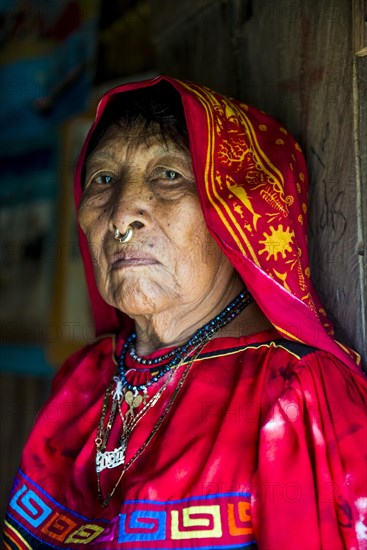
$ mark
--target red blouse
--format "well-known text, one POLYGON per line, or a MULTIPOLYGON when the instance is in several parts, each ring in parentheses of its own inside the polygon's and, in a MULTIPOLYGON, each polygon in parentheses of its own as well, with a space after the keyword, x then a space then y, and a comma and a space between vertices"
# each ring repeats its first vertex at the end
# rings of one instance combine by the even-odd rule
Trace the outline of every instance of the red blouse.
MULTIPOLYGON (((239 338, 216 338, 208 344, 193 364, 177 398, 156 434, 121 480, 109 505, 102 509, 97 497, 95 437, 105 390, 115 372, 114 341, 109 336, 82 350, 69 359, 55 379, 52 396, 41 412, 27 443, 11 497, 6 523, 5 548, 82 548, 85 543, 96 549, 249 548, 268 550, 332 550, 365 548, 366 526, 363 513, 367 500, 366 470, 362 466, 367 453, 366 414, 367 381, 329 353, 279 338, 275 330, 239 338)), ((183 365, 177 369, 159 401, 144 415, 132 434, 127 451, 127 462, 143 446, 168 404, 184 370, 183 365)), ((101 474, 102 492, 108 495, 118 479, 121 469, 117 467, 101 474)), ((140 384, 146 375, 139 365, 131 363, 133 381, 140 384)), ((121 426, 115 421, 110 445, 118 440, 121 426)), ((151 388, 156 392, 165 382, 168 373, 151 388)))

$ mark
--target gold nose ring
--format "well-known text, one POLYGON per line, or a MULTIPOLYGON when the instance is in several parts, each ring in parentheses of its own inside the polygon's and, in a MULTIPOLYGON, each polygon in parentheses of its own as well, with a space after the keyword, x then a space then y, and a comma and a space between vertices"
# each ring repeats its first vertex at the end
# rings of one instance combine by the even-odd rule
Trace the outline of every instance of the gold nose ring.
POLYGON ((114 239, 118 241, 123 244, 128 242, 132 239, 134 231, 132 226, 130 224, 127 228, 126 232, 122 234, 116 227, 114 230, 114 239))

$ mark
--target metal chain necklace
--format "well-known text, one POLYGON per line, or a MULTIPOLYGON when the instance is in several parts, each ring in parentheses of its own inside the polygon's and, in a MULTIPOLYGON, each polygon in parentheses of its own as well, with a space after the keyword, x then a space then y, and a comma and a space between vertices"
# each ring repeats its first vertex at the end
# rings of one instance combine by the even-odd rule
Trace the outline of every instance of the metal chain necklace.
MULTIPOLYGON (((148 446, 160 428, 162 424, 172 407, 180 391, 183 386, 188 375, 191 367, 206 344, 207 342, 199 346, 200 348, 194 356, 185 365, 185 368, 180 378, 172 395, 163 412, 155 424, 153 429, 144 443, 140 447, 136 453, 130 459, 127 463, 124 463, 119 477, 111 491, 104 498, 102 491, 99 472, 97 472, 97 479, 98 497, 102 507, 108 506, 113 496, 123 477, 128 470, 141 455, 148 446)), ((155 404, 158 400, 174 375, 178 372, 177 369, 171 371, 169 378, 161 389, 163 390, 154 396, 150 402, 155 404)), ((178 369, 186 363, 184 360, 181 365, 178 365, 178 369)), ((136 421, 135 426, 139 421, 143 415, 136 421)))
POLYGON ((241 292, 223 311, 201 328, 183 345, 153 360, 139 358, 138 363, 146 365, 156 365, 149 370, 151 377, 146 383, 137 385, 129 383, 126 377, 125 357, 128 350, 135 361, 137 356, 134 346, 137 337, 133 333, 126 341, 122 349, 118 364, 118 376, 114 376, 106 391, 95 441, 96 449, 96 468, 98 488, 98 493, 102 506, 107 506, 126 471, 150 443, 172 406, 174 401, 188 374, 190 368, 204 347, 218 331, 229 323, 248 305, 254 300, 248 292, 241 292), (133 457, 125 464, 126 452, 129 440, 134 429, 147 412, 156 405, 172 379, 175 373, 187 360, 187 364, 178 382, 174 393, 148 438, 133 457), (104 498, 101 491, 100 474, 104 469, 112 469, 123 465, 121 474, 112 491, 104 498), (119 446, 109 451, 107 445, 112 428, 117 417, 121 418, 122 430, 119 446), (168 372, 167 379, 158 391, 149 399, 148 388, 156 384, 168 372), (122 405, 127 410, 122 413, 122 405))

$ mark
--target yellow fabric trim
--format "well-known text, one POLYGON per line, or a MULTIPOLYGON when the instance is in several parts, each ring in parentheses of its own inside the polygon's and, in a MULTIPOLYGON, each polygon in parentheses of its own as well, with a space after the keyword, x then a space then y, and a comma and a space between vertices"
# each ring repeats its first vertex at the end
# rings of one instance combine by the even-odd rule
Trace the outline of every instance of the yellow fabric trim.
MULTIPOLYGON (((194 362, 199 362, 216 358, 220 358, 236 354, 248 349, 259 349, 263 347, 269 348, 271 347, 278 348, 282 349, 286 351, 291 355, 298 359, 302 358, 301 357, 284 346, 275 342, 268 343, 261 343, 257 345, 253 344, 245 345, 235 350, 231 350, 226 353, 220 353, 204 357, 198 357, 194 362)), ((181 364, 184 365, 190 363, 190 359, 181 364)))
POLYGON ((338 340, 334 340, 338 346, 350 356, 352 356, 355 360, 358 366, 359 365, 361 364, 361 355, 359 354, 355 351, 345 346, 340 342, 338 340))
POLYGON ((289 339, 296 341, 300 343, 308 345, 305 342, 289 332, 280 327, 276 325, 273 326, 278 330, 278 331, 289 339))
POLYGON ((171 510, 171 534, 172 540, 182 540, 202 538, 221 538, 222 536, 221 513, 219 505, 200 505, 196 506, 192 506, 182 509, 182 515, 183 531, 180 530, 179 519, 179 512, 175 510, 171 510), (212 528, 208 529, 210 520, 206 516, 208 515, 212 516, 210 518, 213 522, 212 528), (205 516, 200 518, 196 516, 205 514, 205 516), (203 527, 203 529, 199 529, 199 527, 203 527))
MULTIPOLYGON (((20 534, 19 532, 15 530, 13 526, 11 525, 5 520, 4 523, 8 528, 10 532, 11 531, 14 532, 25 545, 29 550, 32 550, 32 548, 27 542, 20 534)), ((16 542, 9 534, 6 535, 20 548, 16 542)))

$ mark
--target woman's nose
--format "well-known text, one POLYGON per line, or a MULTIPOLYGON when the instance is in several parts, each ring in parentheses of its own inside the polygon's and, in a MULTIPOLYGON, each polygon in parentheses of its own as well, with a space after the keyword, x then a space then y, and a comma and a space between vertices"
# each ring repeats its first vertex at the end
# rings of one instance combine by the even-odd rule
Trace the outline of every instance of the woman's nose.
POLYGON ((121 183, 116 184, 116 188, 111 197, 111 211, 109 223, 110 230, 114 233, 116 229, 122 234, 126 233, 129 226, 135 229, 141 229, 149 224, 149 204, 150 202, 149 197, 150 193, 146 185, 142 178, 132 177, 121 183))

